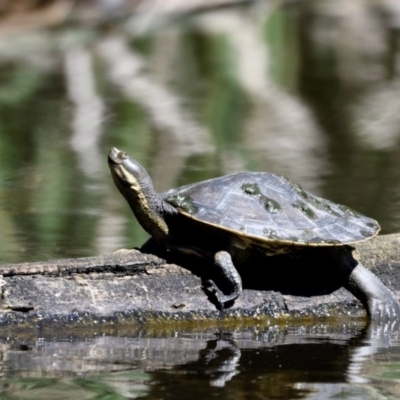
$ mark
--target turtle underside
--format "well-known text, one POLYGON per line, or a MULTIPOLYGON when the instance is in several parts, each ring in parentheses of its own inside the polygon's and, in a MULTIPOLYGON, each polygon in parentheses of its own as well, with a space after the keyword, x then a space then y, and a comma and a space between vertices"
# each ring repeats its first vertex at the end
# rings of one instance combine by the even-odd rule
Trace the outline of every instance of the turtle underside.
POLYGON ((300 185, 293 183, 284 177, 269 173, 247 172, 242 172, 169 190, 162 195, 163 199, 179 210, 183 215, 224 230, 230 231, 251 240, 267 244, 286 244, 308 246, 325 246, 349 244, 365 240, 377 234, 380 228, 377 222, 344 206, 316 196, 304 190, 300 185))

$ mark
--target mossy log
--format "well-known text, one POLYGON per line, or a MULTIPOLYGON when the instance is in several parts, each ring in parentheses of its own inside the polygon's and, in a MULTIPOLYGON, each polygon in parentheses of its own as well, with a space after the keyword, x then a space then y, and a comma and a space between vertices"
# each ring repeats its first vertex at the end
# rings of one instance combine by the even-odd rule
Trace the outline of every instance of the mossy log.
MULTIPOLYGON (((120 250, 115 253, 94 257, 16 264, 5 264, 0 266, 1 306, 0 325, 23 325, 41 327, 57 324, 74 325, 129 323, 180 322, 219 320, 229 321, 239 319, 259 320, 263 319, 314 318, 365 317, 364 309, 357 299, 342 287, 336 272, 323 255, 289 263, 279 257, 270 257, 239 268, 245 287, 242 295, 229 309, 219 310, 202 288, 202 279, 210 278, 214 270, 203 261, 190 259, 179 259, 180 266, 153 255, 144 254, 137 250, 120 250)), ((377 237, 356 245, 355 255, 383 281, 398 297, 400 293, 400 234, 377 237)))

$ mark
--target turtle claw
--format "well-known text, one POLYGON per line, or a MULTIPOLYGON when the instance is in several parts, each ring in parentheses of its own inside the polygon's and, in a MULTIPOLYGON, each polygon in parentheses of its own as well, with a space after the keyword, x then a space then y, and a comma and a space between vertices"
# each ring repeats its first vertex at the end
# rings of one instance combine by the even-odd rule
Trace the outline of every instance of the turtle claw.
POLYGON ((220 291, 216 285, 212 280, 207 280, 203 285, 203 289, 207 291, 209 293, 213 295, 217 295, 218 291, 219 293, 220 291))
POLYGON ((377 323, 395 322, 400 320, 400 304, 395 294, 371 271, 366 268, 358 261, 354 259, 350 252, 346 254, 344 251, 349 251, 345 246, 340 252, 342 259, 344 268, 350 270, 346 287, 365 305, 372 322, 377 323))
POLYGON ((225 295, 217 286, 214 281, 210 280, 207 280, 203 285, 203 289, 212 297, 215 299, 218 304, 218 308, 221 309, 227 308, 227 305, 237 298, 240 294, 234 293, 229 295, 225 295))
POLYGON ((380 322, 395 321, 400 319, 400 304, 398 300, 391 290, 387 290, 382 298, 378 299, 377 298, 373 298, 368 301, 368 310, 372 320, 375 322, 380 322))
POLYGON ((212 280, 208 280, 204 283, 203 288, 211 297, 215 299, 218 304, 220 310, 224 308, 224 303, 223 299, 224 295, 222 292, 212 280))

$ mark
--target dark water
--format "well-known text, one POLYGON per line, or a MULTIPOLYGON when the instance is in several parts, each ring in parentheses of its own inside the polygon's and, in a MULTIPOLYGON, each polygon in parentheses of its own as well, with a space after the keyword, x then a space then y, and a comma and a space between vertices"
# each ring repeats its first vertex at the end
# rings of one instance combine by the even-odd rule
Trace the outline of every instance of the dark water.
POLYGON ((251 326, 173 329, 160 327, 156 330, 120 329, 119 333, 95 335, 89 331, 67 335, 56 332, 39 336, 1 338, 2 372, 0 379, 0 399, 7 399, 155 399, 191 399, 196 398, 247 399, 372 399, 399 398, 398 380, 399 376, 400 340, 397 329, 386 327, 367 327, 360 323, 343 321, 339 323, 324 323, 281 325, 260 324, 251 326))
MULTIPOLYGON (((285 175, 312 192, 344 204, 380 221, 383 233, 400 232, 400 153, 399 8, 394 1, 373 6, 367 1, 333 3, 322 1, 257 2, 236 6, 167 10, 161 5, 113 20, 87 24, 78 17, 56 27, 18 31, 11 35, 0 31, 0 262, 20 262, 55 258, 88 256, 140 245, 147 238, 110 179, 106 158, 110 146, 122 148, 145 165, 160 190, 241 170, 268 171, 285 175)), ((139 397, 152 399, 221 398, 281 399, 312 398, 380 399, 398 397, 399 369, 399 344, 397 328, 379 327, 371 330, 347 323, 332 326, 317 322, 308 326, 266 326, 209 330, 141 331, 96 337, 85 332, 72 336, 3 334, 2 338, 1 399, 40 398, 122 399, 139 397)))

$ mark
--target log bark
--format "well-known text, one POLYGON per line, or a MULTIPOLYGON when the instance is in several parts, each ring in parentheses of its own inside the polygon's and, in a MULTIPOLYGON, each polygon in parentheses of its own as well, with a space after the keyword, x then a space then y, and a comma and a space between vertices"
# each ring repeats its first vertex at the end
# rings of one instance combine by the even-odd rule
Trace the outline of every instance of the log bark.
MULTIPOLYGON (((192 259, 180 259, 181 267, 156 256, 142 253, 137 250, 120 250, 115 253, 94 257, 28 263, 0 265, 0 288, 1 292, 0 309, 0 325, 32 326, 43 329, 47 326, 91 326, 108 324, 157 323, 222 320, 227 321, 235 319, 248 320, 300 318, 312 318, 365 317, 365 311, 361 304, 335 280, 336 271, 329 268, 329 261, 322 257, 314 262, 306 261, 299 265, 287 266, 272 264, 268 266, 257 263, 239 269, 244 281, 244 290, 242 296, 229 309, 219 310, 202 288, 202 280, 212 275, 212 268, 192 259)), ((400 234, 377 237, 356 245, 355 255, 383 281, 398 296, 400 292, 400 234)))

